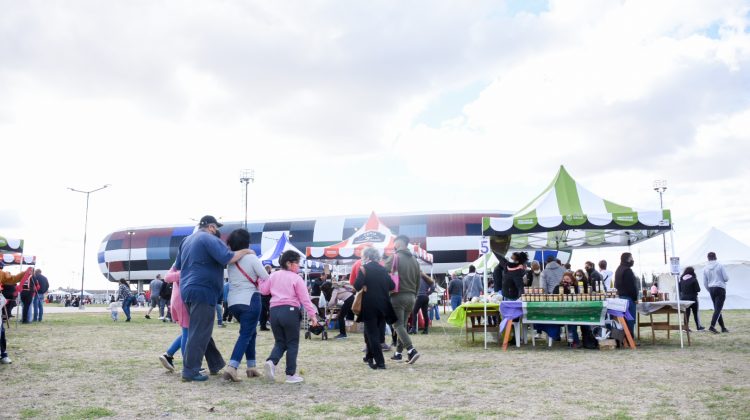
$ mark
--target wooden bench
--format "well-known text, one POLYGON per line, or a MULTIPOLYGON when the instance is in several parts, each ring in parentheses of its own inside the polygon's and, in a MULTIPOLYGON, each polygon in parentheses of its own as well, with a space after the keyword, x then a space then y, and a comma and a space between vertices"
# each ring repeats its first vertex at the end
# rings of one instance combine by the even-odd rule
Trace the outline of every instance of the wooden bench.
MULTIPOLYGON (((485 312, 484 308, 467 308, 465 321, 466 331, 466 341, 469 342, 469 333, 471 333, 471 341, 475 342, 475 332, 484 333, 485 329, 485 312)), ((486 328, 487 332, 495 331, 498 336, 498 343, 500 344, 499 324, 500 320, 500 314, 499 309, 490 309, 488 308, 486 312, 487 317, 486 324, 486 328)))

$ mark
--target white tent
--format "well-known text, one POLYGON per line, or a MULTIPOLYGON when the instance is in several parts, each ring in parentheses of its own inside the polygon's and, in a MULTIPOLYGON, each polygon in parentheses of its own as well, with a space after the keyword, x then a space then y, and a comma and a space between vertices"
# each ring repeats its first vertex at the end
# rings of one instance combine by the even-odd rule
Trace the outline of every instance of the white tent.
POLYGON ((724 309, 750 309, 750 247, 717 228, 711 228, 683 253, 684 257, 680 259, 682 267, 692 266, 696 272, 702 289, 698 299, 701 310, 707 310, 713 308, 708 291, 703 284, 703 270, 707 261, 707 252, 716 252, 718 261, 725 267, 730 279, 727 288, 727 295, 724 309))

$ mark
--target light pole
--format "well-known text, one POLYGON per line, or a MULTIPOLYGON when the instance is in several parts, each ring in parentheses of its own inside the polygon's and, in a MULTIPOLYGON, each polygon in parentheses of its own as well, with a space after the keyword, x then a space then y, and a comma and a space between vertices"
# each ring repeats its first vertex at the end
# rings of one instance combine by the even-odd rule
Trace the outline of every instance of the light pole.
POLYGON ((245 191, 244 204, 244 229, 247 229, 248 202, 248 187, 250 182, 254 182, 254 169, 245 169, 241 171, 240 178, 240 182, 244 184, 245 191))
MULTIPOLYGON (((667 189, 667 180, 656 180, 653 184, 653 189, 659 194, 660 200, 660 208, 663 212, 663 195, 667 189)), ((663 233, 662 237, 663 239, 663 244, 664 264, 667 264, 666 238, 666 237, 663 233)))
POLYGON ((130 286, 131 278, 131 268, 132 258, 131 260, 132 254, 132 240, 133 236, 136 232, 132 230, 128 230, 127 232, 129 239, 129 244, 128 265, 128 283, 130 286))
POLYGON ((83 293, 84 293, 85 265, 86 248, 87 238, 87 224, 88 220, 89 198, 92 193, 102 190, 110 186, 110 184, 106 184, 99 188, 93 190, 85 191, 80 190, 68 187, 70 191, 81 193, 86 195, 85 223, 84 228, 83 253, 82 263, 81 286, 81 293, 79 305, 79 309, 82 310, 84 309, 83 301, 84 297, 83 293))

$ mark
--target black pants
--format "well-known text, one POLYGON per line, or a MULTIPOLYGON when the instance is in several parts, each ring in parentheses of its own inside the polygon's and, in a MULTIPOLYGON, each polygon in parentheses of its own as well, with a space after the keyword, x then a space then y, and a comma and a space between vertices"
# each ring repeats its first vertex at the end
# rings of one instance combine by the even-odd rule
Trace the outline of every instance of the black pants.
POLYGON ((344 301, 340 311, 338 317, 339 330, 341 335, 346 335, 346 319, 353 319, 353 313, 351 312, 351 308, 354 301, 355 296, 353 295, 344 301))
POLYGON ((187 307, 190 318, 188 337, 185 345, 182 374, 183 378, 192 378, 199 374, 202 360, 205 356, 210 372, 219 372, 226 364, 215 344, 211 336, 213 329, 213 323, 216 312, 216 304, 211 304, 190 302, 186 302, 187 307))
POLYGON ((363 321, 364 323, 364 335, 367 348, 366 357, 368 359, 372 359, 377 366, 384 367, 385 363, 381 345, 381 338, 384 334, 385 324, 385 319, 382 317, 369 317, 363 321))
POLYGON ((723 308, 726 296, 726 290, 721 287, 710 287, 709 292, 713 303, 714 309, 714 313, 712 317, 711 323, 710 327, 715 327, 718 320, 718 322, 722 329, 725 329, 722 313, 723 308))
POLYGON ((261 330, 268 330, 267 323, 270 318, 270 305, 271 295, 262 295, 261 297, 262 307, 261 311, 259 325, 261 330))
POLYGON ((698 297, 697 296, 693 297, 687 297, 683 300, 691 300, 695 302, 685 310, 685 317, 684 322, 687 327, 689 324, 689 320, 691 312, 692 311, 695 320, 696 328, 701 328, 701 326, 698 313, 699 309, 698 297))
POLYGON ((427 332, 429 323, 428 310, 429 299, 428 296, 423 296, 419 295, 421 296, 417 296, 412 314, 412 331, 416 332, 418 328, 418 313, 421 309, 423 315, 424 323, 424 331, 427 332))
POLYGON ((231 322, 233 318, 233 316, 232 312, 228 310, 227 302, 225 300, 223 303, 223 314, 222 318, 224 322, 231 322))
POLYGON ((7 346, 5 332, 5 328, 0 323, 0 358, 7 357, 7 346))
POLYGON ((282 357, 286 352, 286 375, 290 376, 295 374, 297 366, 297 358, 299 347, 301 314, 299 308, 284 305, 271 308, 271 328, 273 332, 275 343, 271 353, 267 360, 271 360, 276 366, 282 357))
POLYGON ((22 312, 22 317, 21 321, 24 323, 28 323, 31 322, 30 314, 31 304, 33 300, 33 292, 25 290, 21 292, 20 298, 21 296, 21 301, 23 305, 22 312))

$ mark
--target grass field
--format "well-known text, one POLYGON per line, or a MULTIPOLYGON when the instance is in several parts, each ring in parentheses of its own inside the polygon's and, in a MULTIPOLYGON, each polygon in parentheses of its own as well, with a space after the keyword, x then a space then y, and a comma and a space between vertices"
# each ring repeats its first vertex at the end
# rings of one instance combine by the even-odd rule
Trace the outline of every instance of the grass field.
MULTIPOLYGON (((179 374, 167 374, 156 360, 178 333, 178 326, 144 318, 136 313, 132 323, 113 323, 107 314, 50 314, 42 324, 13 326, 8 332, 9 351, 14 364, 0 366, 0 382, 4 396, 1 418, 242 418, 265 419, 302 418, 426 418, 464 419, 505 417, 622 419, 635 418, 750 418, 750 311, 729 311, 724 314, 731 334, 693 333, 693 346, 680 351, 678 337, 667 341, 663 331, 656 346, 650 345, 650 331, 637 351, 621 350, 612 351, 570 350, 558 343, 552 348, 511 348, 505 354, 494 345, 485 351, 481 344, 467 344, 462 331, 439 321, 428 336, 415 336, 415 344, 423 355, 416 365, 388 363, 388 371, 371 371, 361 360, 362 337, 358 333, 343 341, 302 340, 299 365, 306 382, 300 385, 272 384, 256 379, 231 384, 213 376, 207 383, 182 383, 179 374)), ((225 329, 214 329, 214 337, 227 361, 238 332, 238 324, 231 324, 225 329)), ((263 361, 270 351, 273 336, 263 331, 258 339, 258 360, 263 361)))

